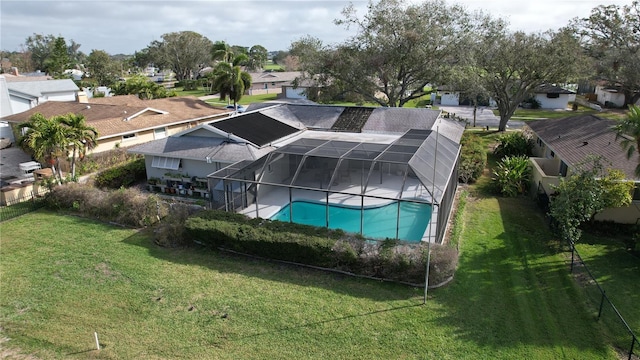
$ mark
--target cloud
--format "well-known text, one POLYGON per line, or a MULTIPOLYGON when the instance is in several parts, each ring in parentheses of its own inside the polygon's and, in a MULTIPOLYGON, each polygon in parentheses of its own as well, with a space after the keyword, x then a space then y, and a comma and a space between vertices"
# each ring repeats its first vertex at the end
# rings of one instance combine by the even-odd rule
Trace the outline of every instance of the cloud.
MULTIPOLYGON (((93 49, 103 50, 111 54, 123 53, 130 54, 143 49, 166 33, 180 31, 194 31, 214 41, 223 40, 233 45, 251 46, 259 44, 270 50, 287 50, 292 42, 307 34, 319 38, 327 45, 341 42, 354 33, 332 23, 334 19, 342 18, 341 10, 351 2, 347 0, 281 0, 277 1, 259 0, 232 1, 226 0, 176 1, 136 0, 132 1, 116 0, 1 0, 0 5, 0 49, 17 52, 27 37, 35 33, 46 35, 61 35, 68 41, 73 40, 82 45, 79 50, 89 54, 93 49)), ((458 3, 472 10, 482 9, 487 13, 509 20, 512 29, 530 32, 558 28, 567 24, 569 20, 577 16, 588 16, 592 8, 600 4, 626 5, 630 1, 556 0, 542 0, 525 2, 510 0, 465 0, 459 1, 445 0, 450 4, 458 3)), ((364 0, 352 1, 361 17, 365 12, 368 2, 364 0)), ((422 0, 407 0, 414 3, 422 0)))

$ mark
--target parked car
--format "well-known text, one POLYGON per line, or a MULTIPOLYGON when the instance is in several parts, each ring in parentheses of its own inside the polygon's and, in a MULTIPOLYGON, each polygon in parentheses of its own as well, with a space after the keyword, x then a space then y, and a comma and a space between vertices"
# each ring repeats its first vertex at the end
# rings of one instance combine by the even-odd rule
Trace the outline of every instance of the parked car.
POLYGON ((234 109, 234 105, 227 105, 226 108, 229 109, 234 110, 239 113, 243 113, 246 109, 241 105, 238 104, 236 109, 235 107, 234 109))

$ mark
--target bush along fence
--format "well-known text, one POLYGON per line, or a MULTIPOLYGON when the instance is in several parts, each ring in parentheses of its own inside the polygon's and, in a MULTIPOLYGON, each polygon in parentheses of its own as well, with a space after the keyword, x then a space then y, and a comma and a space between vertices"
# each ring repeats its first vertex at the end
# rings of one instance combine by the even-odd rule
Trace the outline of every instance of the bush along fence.
MULTIPOLYGON (((186 238, 201 244, 223 250, 280 261, 340 272, 346 274, 391 281, 417 286, 423 286, 425 279, 427 246, 423 243, 410 243, 393 240, 369 241, 359 236, 347 234, 343 231, 297 224, 259 219, 251 219, 243 215, 212 210, 197 213, 186 220, 184 228, 186 238)), ((429 284, 434 285, 442 283, 450 278, 455 271, 457 258, 457 249, 432 243, 429 279, 429 284)))
POLYGON ((8 201, 6 206, 0 206, 0 221, 1 222, 26 214, 32 212, 41 208, 45 205, 44 201, 42 197, 35 196, 32 192, 30 195, 26 195, 22 197, 12 199, 8 201))
POLYGON ((640 340, 620 313, 596 279, 583 260, 575 246, 575 242, 569 241, 569 245, 571 252, 571 265, 570 270, 576 277, 585 281, 585 287, 587 296, 598 308, 597 320, 599 321, 604 318, 605 324, 612 329, 613 343, 628 353, 628 360, 632 360, 634 355, 640 358, 640 340))

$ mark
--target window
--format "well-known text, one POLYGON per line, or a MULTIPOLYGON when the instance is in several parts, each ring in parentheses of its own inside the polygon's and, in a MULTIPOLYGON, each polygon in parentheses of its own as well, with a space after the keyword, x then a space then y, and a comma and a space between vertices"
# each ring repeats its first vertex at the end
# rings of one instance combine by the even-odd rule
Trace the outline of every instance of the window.
POLYGON ((558 93, 547 93, 546 96, 548 98, 559 98, 560 94, 558 93))
POLYGON ((551 158, 555 158, 555 154, 554 151, 550 151, 550 156, 551 158))
POLYGON ((154 138, 157 139, 161 139, 166 137, 166 128, 162 127, 164 128, 160 128, 154 129, 154 138))
POLYGON ((152 167, 157 168, 174 170, 178 170, 180 166, 180 159, 178 158, 173 158, 158 156, 154 156, 152 160, 152 167))
POLYGON ((559 172, 560 176, 565 177, 567 176, 568 166, 564 161, 561 161, 560 168, 559 172))
POLYGON ((632 200, 636 201, 640 201, 640 184, 636 183, 636 185, 634 189, 632 200))
POLYGON ((132 140, 136 138, 136 134, 134 133, 132 134, 126 134, 122 136, 122 140, 125 141, 132 140))

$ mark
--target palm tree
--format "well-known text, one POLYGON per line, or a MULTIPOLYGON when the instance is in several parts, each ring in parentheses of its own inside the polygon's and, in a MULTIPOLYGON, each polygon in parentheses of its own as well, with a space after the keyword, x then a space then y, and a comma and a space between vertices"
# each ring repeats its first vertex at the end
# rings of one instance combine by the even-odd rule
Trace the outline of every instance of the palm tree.
POLYGON ((224 101, 228 96, 230 101, 233 101, 234 109, 237 109, 237 103, 244 94, 245 90, 246 89, 251 86, 251 76, 246 72, 241 69, 239 65, 231 64, 224 62, 219 62, 214 69, 214 77, 212 85, 212 88, 219 93, 220 99, 224 101))
MULTIPOLYGON (((636 153, 640 155, 640 107, 634 105, 630 105, 627 117, 617 124, 615 128, 616 132, 616 139, 621 139, 621 144, 626 153, 627 158, 629 159, 636 153)), ((636 177, 640 177, 640 161, 635 169, 635 173, 636 177)))
POLYGON ((31 152, 35 159, 46 162, 51 167, 53 175, 57 177, 58 184, 63 179, 59 167, 59 157, 66 154, 66 146, 68 143, 67 133, 68 129, 61 124, 55 117, 47 118, 40 113, 36 113, 25 123, 19 125, 19 129, 23 130, 23 135, 19 138, 18 143, 21 147, 31 152))
POLYGON ((67 127, 67 136, 73 150, 71 160, 71 164, 72 178, 75 179, 76 173, 76 155, 79 149, 80 159, 83 159, 87 150, 93 149, 97 144, 97 140, 98 134, 95 128, 87 125, 83 115, 69 113, 69 114, 58 117, 59 122, 67 127))

